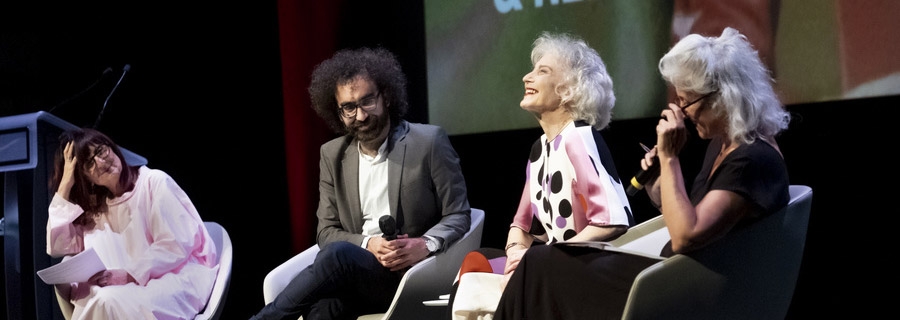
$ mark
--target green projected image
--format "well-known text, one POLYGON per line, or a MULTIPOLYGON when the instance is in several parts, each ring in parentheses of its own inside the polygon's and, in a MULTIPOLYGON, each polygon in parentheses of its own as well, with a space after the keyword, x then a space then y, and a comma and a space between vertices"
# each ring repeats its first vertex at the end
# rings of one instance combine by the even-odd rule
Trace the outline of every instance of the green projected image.
POLYGON ((601 55, 613 80, 616 97, 612 126, 616 120, 656 117, 667 103, 668 89, 657 72, 658 60, 676 40, 691 32, 717 37, 726 26, 736 28, 745 34, 773 73, 776 89, 785 105, 833 100, 900 94, 900 60, 895 57, 900 50, 900 25, 900 1, 888 0, 853 1, 849 0, 728 0, 424 0, 429 122, 443 127, 452 135, 532 128, 538 126, 530 114, 521 110, 519 105, 524 93, 523 76, 531 70, 530 55, 532 41, 543 31, 566 32, 581 37, 601 55))
POLYGON ((667 1, 649 0, 621 1, 544 1, 540 7, 529 1, 438 1, 425 0, 429 122, 440 125, 453 135, 528 128, 537 126, 532 115, 520 109, 519 104, 524 94, 523 76, 531 70, 530 55, 532 42, 542 31, 569 32, 582 38, 601 55, 613 80, 617 100, 612 119, 652 116, 664 106, 666 88, 656 69, 657 61, 668 48, 670 38, 671 8, 667 1))

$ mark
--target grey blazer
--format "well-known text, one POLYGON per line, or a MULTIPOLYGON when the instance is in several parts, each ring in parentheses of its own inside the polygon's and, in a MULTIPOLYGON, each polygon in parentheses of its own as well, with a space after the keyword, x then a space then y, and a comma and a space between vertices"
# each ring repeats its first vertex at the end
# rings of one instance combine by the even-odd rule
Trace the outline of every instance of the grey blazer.
MULTIPOLYGON (((470 224, 470 212, 465 181, 461 171, 458 155, 452 146, 446 133, 440 126, 422 124, 413 124, 404 120, 390 132, 387 149, 389 182, 388 189, 390 211, 396 221, 401 234, 407 234, 411 237, 420 237, 425 234, 441 239, 442 251, 468 231, 470 224)), ((359 245, 364 238, 362 234, 363 216, 361 209, 358 181, 359 155, 357 140, 350 136, 342 136, 323 144, 320 149, 320 169, 317 241, 320 246, 337 241, 347 241, 359 245)))

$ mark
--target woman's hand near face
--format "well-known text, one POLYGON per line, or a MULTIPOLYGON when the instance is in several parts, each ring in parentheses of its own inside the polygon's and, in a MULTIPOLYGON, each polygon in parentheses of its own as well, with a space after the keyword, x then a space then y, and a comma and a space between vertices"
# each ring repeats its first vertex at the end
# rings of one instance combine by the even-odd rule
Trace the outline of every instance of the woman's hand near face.
POLYGON ((660 119, 656 128, 657 136, 657 141, 656 150, 657 154, 660 159, 666 159, 678 156, 681 150, 685 145, 687 140, 687 131, 684 124, 684 114, 676 104, 670 103, 667 109, 663 111, 660 119))
POLYGON ((75 156, 74 143, 70 140, 66 145, 63 151, 64 165, 64 169, 57 192, 63 199, 69 200, 69 193, 74 183, 74 176, 76 167, 78 160, 75 156))

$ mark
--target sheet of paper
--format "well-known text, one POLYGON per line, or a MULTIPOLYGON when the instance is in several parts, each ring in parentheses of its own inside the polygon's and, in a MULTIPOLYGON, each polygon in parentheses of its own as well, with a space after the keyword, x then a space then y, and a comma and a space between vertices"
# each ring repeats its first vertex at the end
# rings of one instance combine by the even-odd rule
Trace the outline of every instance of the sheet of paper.
POLYGON ((44 269, 37 271, 38 276, 47 284, 55 284, 87 281, 89 278, 98 272, 106 269, 99 256, 93 248, 89 248, 84 251, 74 256, 65 259, 59 263, 44 269))
POLYGON ((610 243, 601 241, 561 241, 554 244, 557 245, 562 245, 586 247, 596 248, 601 250, 621 252, 636 255, 644 256, 652 259, 663 260, 664 258, 659 255, 658 251, 655 253, 644 250, 635 250, 634 248, 618 247, 610 243))
POLYGON ((666 244, 671 239, 666 226, 643 236, 621 246, 621 248, 642 252, 653 255, 658 255, 666 244))

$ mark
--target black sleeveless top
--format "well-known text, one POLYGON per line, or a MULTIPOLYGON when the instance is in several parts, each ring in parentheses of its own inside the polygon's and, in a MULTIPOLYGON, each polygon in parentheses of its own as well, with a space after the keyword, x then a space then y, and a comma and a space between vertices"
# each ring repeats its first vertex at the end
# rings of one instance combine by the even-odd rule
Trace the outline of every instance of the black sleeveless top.
MULTIPOLYGON (((747 217, 734 228, 740 228, 760 218, 778 211, 787 205, 790 199, 789 188, 789 178, 785 162, 780 153, 770 145, 760 139, 756 139, 752 144, 742 144, 725 157, 713 175, 709 174, 722 145, 722 139, 714 139, 709 143, 702 167, 694 181, 690 195, 691 202, 695 207, 710 190, 725 190, 734 192, 744 197, 756 207, 753 211, 757 216, 747 217)), ((668 257, 673 254, 670 241, 662 248, 661 256, 668 257)))

